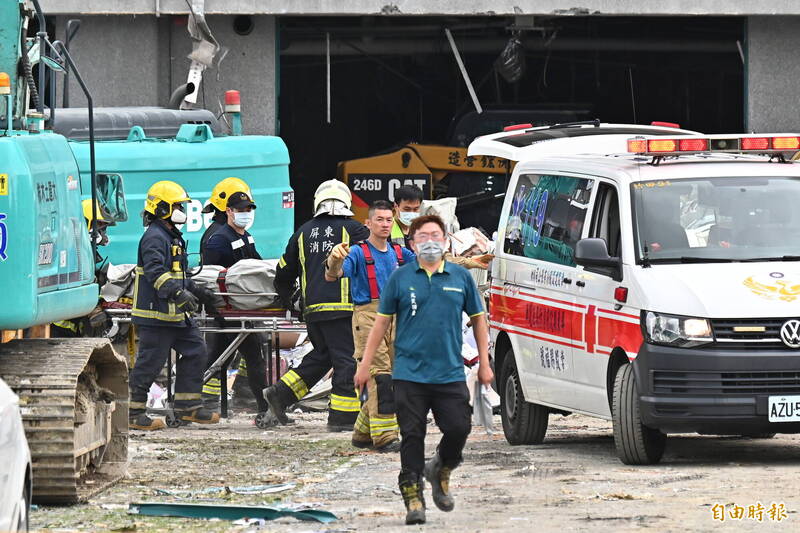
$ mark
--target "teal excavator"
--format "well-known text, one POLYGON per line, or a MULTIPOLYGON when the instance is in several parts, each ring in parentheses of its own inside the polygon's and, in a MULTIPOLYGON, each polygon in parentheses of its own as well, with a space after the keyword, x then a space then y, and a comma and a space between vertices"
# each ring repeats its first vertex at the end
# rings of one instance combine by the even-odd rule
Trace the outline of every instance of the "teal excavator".
MULTIPOLYGON (((81 197, 92 197, 95 211, 108 198, 117 198, 116 181, 97 182, 92 153, 89 189, 82 182, 80 168, 66 138, 49 129, 50 118, 43 110, 46 75, 54 79, 56 72, 69 70, 79 82, 89 101, 90 137, 93 137, 91 97, 66 48, 58 41, 50 42, 45 31, 44 17, 37 1, 7 0, 0 2, 0 296, 0 330, 17 331, 88 314, 97 304, 99 287, 95 279, 95 240, 87 232, 81 208, 81 197), (34 15, 38 20, 38 34, 28 38, 28 25, 34 15)), ((31 478, 35 501, 46 503, 72 503, 83 500, 124 476, 127 459, 127 368, 125 359, 116 353, 107 339, 44 339, 22 338, 0 344, 0 377, 18 394, 33 464, 31 478)))

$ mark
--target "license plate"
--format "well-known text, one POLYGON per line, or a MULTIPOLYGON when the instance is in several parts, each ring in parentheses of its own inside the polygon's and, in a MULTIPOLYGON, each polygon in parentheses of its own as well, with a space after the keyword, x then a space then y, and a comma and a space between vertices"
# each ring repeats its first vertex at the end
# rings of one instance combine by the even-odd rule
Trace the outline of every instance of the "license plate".
POLYGON ((800 421, 800 396, 770 396, 768 399, 768 418, 770 422, 796 422, 800 421))

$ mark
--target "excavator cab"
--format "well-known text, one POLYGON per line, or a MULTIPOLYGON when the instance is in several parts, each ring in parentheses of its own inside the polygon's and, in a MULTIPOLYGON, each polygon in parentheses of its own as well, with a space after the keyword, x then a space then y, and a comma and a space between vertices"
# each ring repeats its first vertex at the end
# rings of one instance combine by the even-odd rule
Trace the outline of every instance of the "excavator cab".
POLYGON ((37 0, 29 2, 0 2, 0 153, 0 289, 6 305, 0 306, 0 326, 4 342, 0 346, 0 376, 19 396, 25 431, 32 457, 32 488, 34 501, 44 503, 72 503, 81 501, 124 476, 127 463, 128 400, 126 359, 116 353, 107 339, 64 339, 30 338, 30 331, 50 323, 86 315, 97 305, 99 288, 95 278, 95 243, 88 233, 81 203, 84 195, 95 203, 116 210, 116 216, 125 216, 117 206, 123 193, 121 181, 109 177, 82 190, 78 163, 65 137, 54 133, 48 126, 56 109, 45 110, 42 92, 45 78, 70 68, 82 87, 86 88, 67 50, 38 32, 35 38, 27 38, 28 21, 35 14, 41 29, 46 25, 37 0), (38 63, 39 83, 35 82, 32 68, 38 63))

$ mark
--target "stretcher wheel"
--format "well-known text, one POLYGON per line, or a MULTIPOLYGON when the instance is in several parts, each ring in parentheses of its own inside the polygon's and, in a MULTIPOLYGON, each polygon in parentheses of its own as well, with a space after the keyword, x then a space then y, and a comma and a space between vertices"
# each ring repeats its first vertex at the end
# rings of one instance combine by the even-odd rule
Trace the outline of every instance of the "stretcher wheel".
POLYGON ((182 422, 176 417, 174 413, 168 413, 165 418, 166 424, 168 427, 172 428, 176 428, 182 426, 182 422))

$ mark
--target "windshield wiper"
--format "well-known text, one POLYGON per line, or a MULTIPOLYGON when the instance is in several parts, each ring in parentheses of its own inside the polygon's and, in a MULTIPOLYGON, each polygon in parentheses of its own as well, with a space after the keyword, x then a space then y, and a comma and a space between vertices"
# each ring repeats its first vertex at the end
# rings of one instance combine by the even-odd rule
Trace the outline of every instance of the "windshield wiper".
POLYGON ((731 258, 696 257, 698 256, 682 256, 680 257, 654 258, 649 259, 651 263, 724 263, 735 262, 739 260, 731 258))
POLYGON ((800 255, 783 255, 785 256, 767 257, 757 258, 743 259, 742 262, 783 262, 800 261, 800 255))

